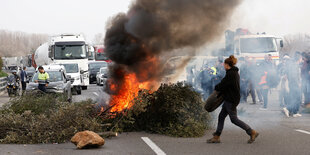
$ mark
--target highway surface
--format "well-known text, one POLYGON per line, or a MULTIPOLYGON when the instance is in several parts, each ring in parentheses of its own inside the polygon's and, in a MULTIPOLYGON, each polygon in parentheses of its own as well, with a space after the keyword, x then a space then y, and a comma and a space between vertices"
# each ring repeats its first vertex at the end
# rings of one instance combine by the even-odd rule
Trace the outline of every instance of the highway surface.
MULTIPOLYGON (((243 155, 247 154, 266 155, 272 154, 291 155, 310 155, 310 114, 302 114, 302 117, 294 118, 286 118, 282 113, 277 101, 278 97, 276 92, 273 92, 270 97, 270 105, 267 111, 258 110, 262 105, 239 104, 239 109, 246 111, 239 117, 260 133, 258 139, 252 144, 247 144, 248 136, 240 129, 232 124, 227 117, 225 127, 221 138, 222 144, 207 144, 206 139, 210 138, 213 130, 207 130, 205 136, 198 138, 177 138, 141 132, 123 133, 116 138, 106 139, 106 143, 102 148, 83 150, 77 150, 75 146, 71 143, 57 144, 38 144, 32 145, 0 144, 0 155, 26 155, 30 154, 59 155, 82 155, 86 154, 103 155, 109 154, 122 155, 130 154, 135 155, 151 155, 156 154, 179 155, 183 154, 190 155, 196 154, 225 155, 243 155)), ((74 96, 74 101, 79 101, 89 99, 97 100, 103 97, 101 88, 95 85, 91 85, 88 90, 82 92, 82 95, 74 96)), ((8 97, 5 94, 0 96, 0 104, 9 101, 8 97)), ((217 118, 218 109, 213 115, 217 118)))

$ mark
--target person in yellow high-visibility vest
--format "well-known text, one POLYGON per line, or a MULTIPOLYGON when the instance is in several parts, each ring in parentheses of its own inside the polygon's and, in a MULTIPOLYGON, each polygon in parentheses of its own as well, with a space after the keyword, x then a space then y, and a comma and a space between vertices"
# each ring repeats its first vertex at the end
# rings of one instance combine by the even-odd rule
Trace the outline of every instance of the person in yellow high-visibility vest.
POLYGON ((38 76, 38 80, 34 81, 39 84, 38 87, 38 89, 44 92, 46 92, 46 87, 48 86, 49 80, 49 74, 45 72, 43 67, 41 66, 38 67, 39 72, 38 76))
POLYGON ((215 67, 211 67, 212 76, 213 75, 217 75, 217 69, 215 67))

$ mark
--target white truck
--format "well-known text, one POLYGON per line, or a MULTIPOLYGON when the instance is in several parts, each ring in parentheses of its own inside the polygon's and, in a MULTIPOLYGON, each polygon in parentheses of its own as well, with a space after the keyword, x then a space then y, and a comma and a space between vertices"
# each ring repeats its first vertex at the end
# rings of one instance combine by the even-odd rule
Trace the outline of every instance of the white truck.
POLYGON ((88 64, 88 46, 83 36, 82 35, 64 34, 63 34, 58 36, 54 36, 50 38, 49 42, 42 44, 36 51, 34 56, 36 65, 39 66, 54 64, 59 64, 74 63, 78 64, 81 76, 81 89, 86 90, 89 85, 88 64))
POLYGON ((66 73, 68 77, 74 79, 74 81, 71 85, 71 87, 75 93, 76 92, 79 96, 81 94, 82 84, 83 84, 82 75, 80 72, 80 68, 78 63, 61 63, 63 64, 59 64, 65 67, 66 73))
POLYGON ((233 54, 239 57, 246 57, 246 56, 254 58, 259 61, 264 59, 265 55, 269 54, 271 55, 273 60, 277 63, 279 62, 279 52, 281 47, 282 49, 283 45, 283 39, 279 37, 272 35, 268 35, 265 33, 258 34, 254 34, 250 33, 247 29, 243 29, 239 28, 235 32, 228 30, 225 33, 226 45, 226 49, 227 55, 232 54, 233 54))
POLYGON ((20 65, 20 57, 5 57, 4 60, 4 67, 8 70, 17 70, 18 72, 20 65))

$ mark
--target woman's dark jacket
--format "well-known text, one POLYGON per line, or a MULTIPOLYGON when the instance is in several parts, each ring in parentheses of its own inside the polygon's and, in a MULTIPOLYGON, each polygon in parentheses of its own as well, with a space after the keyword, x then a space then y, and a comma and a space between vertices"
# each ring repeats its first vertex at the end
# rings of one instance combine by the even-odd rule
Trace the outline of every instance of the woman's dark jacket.
POLYGON ((226 71, 226 75, 219 84, 215 86, 215 90, 219 92, 223 95, 225 101, 232 103, 236 106, 239 104, 240 100, 240 77, 238 71, 240 70, 236 67, 232 67, 232 68, 226 71))

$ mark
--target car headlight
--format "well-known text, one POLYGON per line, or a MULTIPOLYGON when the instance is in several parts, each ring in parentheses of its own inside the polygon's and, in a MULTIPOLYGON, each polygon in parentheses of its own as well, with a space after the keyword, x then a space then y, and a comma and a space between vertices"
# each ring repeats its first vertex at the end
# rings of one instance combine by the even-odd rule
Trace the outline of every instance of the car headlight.
POLYGON ((75 80, 78 81, 81 79, 78 77, 76 77, 75 80))
POLYGON ((58 90, 62 90, 64 88, 61 86, 57 86, 58 90))
POLYGON ((55 88, 53 89, 62 90, 63 88, 63 86, 62 85, 58 85, 52 88, 55 88))

